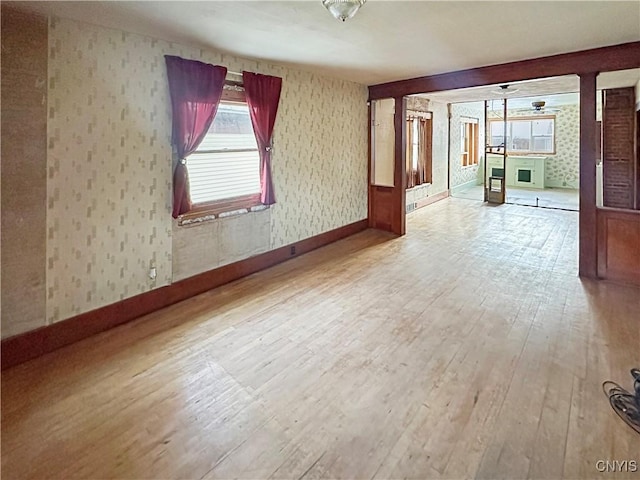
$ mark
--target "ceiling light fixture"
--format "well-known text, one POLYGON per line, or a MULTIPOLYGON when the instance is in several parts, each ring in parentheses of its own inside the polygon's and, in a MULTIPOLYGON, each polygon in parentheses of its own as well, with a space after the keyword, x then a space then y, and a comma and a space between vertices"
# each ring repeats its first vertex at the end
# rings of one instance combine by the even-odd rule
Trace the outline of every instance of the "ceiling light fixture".
POLYGON ((556 108, 551 108, 545 107, 546 103, 545 101, 533 101, 531 104, 533 111, 533 113, 538 114, 545 114, 553 113, 561 111, 560 110, 556 108))
POLYGON ((546 102, 544 101, 535 101, 531 103, 531 104, 534 109, 535 110, 539 112, 543 110, 546 104, 546 102))
POLYGON ((500 90, 492 90, 491 93, 498 95, 503 95, 501 96, 509 95, 515 93, 519 91, 520 90, 516 88, 512 88, 507 84, 503 84, 505 85, 500 85, 500 90))
POLYGON ((344 21, 354 16, 361 7, 365 4, 366 0, 322 0, 323 6, 337 19, 344 21))

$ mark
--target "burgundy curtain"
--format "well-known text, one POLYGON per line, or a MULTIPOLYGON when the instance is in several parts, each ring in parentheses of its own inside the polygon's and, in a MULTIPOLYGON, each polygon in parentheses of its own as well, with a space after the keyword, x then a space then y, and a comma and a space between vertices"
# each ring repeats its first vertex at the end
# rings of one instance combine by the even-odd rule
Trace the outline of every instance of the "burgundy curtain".
POLYGON ((419 149, 418 172, 420 183, 432 183, 432 120, 429 118, 421 118, 419 125, 419 149))
POLYGON ((261 203, 268 205, 275 204, 275 197, 271 175, 271 148, 272 136, 281 92, 282 78, 264 75, 243 71, 243 82, 251 120, 258 146, 260 158, 261 203))
POLYGON ((174 174, 173 219, 191 210, 188 176, 185 158, 196 150, 206 134, 215 116, 222 95, 227 69, 221 66, 216 66, 174 56, 165 56, 173 116, 172 144, 176 147, 179 158, 174 174))
POLYGON ((412 188, 416 185, 415 178, 415 171, 413 167, 413 147, 414 135, 413 127, 414 117, 408 117, 406 121, 406 189, 412 188))
POLYGON ((427 119, 420 117, 418 120, 418 154, 416 180, 416 184, 419 185, 426 182, 426 165, 427 161, 426 154, 427 141, 426 134, 426 127, 427 119))

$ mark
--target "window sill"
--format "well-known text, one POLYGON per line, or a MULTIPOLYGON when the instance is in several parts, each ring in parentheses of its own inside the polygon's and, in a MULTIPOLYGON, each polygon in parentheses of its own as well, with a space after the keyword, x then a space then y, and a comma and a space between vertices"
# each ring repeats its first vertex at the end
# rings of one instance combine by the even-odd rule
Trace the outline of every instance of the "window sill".
POLYGON ((545 157, 550 156, 554 156, 557 154, 554 152, 507 152, 507 157, 517 157, 532 156, 545 157))
POLYGON ((473 167, 478 167, 478 164, 472 164, 474 165, 470 165, 462 166, 462 168, 463 170, 472 168, 473 167))
POLYGON ((266 210, 270 206, 260 203, 258 194, 249 196, 217 202, 195 205, 191 211, 178 217, 178 226, 192 226, 218 219, 226 218, 244 214, 266 210))

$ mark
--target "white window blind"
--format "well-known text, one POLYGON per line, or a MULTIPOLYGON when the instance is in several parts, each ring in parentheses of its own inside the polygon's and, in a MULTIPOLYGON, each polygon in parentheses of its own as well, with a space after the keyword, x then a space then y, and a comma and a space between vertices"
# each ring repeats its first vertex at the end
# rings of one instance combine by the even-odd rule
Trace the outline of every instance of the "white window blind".
POLYGON ((259 193, 260 189, 259 164, 259 156, 247 105, 232 103, 221 103, 214 120, 207 134, 195 152, 187 158, 187 168, 189 176, 191 200, 195 204, 227 199, 259 193))

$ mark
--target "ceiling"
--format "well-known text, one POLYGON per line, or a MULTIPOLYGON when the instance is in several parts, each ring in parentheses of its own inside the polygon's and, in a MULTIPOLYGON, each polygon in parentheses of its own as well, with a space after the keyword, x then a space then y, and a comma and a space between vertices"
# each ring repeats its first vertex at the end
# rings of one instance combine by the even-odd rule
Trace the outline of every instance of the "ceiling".
POLYGON ((197 45, 245 57, 263 59, 369 85, 373 84, 598 47, 640 40, 640 1, 397 1, 369 0, 353 18, 343 23, 336 20, 322 7, 320 0, 287 1, 234 1, 151 1, 19 2, 24 8, 177 42, 197 45))

